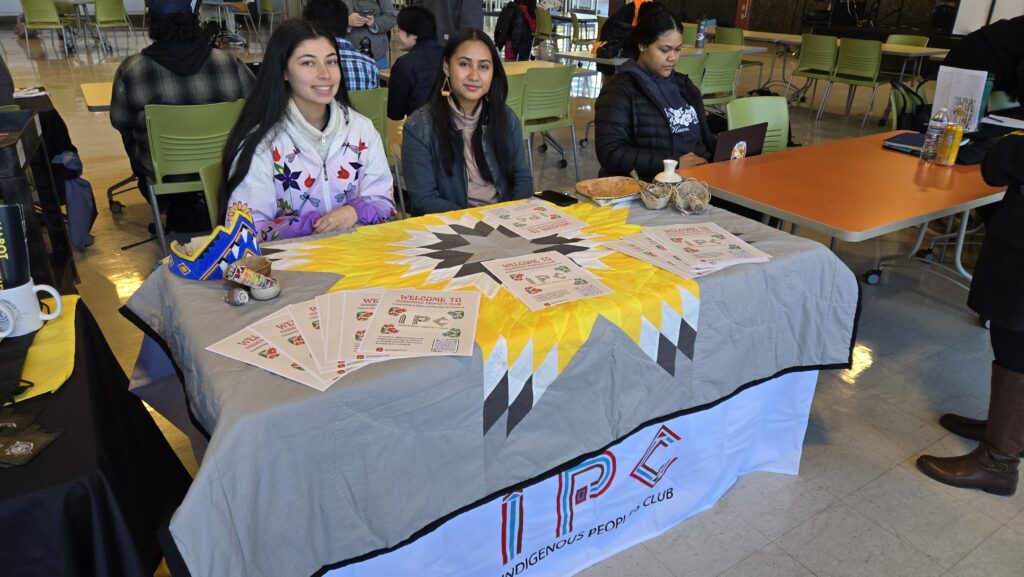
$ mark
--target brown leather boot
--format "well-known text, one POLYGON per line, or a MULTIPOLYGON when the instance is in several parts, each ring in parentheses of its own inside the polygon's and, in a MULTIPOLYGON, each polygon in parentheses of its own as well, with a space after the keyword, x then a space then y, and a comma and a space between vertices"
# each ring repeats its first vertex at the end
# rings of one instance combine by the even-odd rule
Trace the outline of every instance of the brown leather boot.
POLYGON ((917 466, 924 474, 942 483, 956 487, 980 489, 990 493, 1009 496, 1015 493, 1018 480, 1019 455, 1024 448, 1024 374, 1011 372, 993 363, 992 374, 992 389, 985 440, 973 451, 967 455, 950 458, 923 456, 917 460, 917 466))
POLYGON ((950 413, 940 416, 939 424, 947 430, 961 437, 971 440, 978 441, 982 441, 985 437, 987 421, 973 419, 950 413))

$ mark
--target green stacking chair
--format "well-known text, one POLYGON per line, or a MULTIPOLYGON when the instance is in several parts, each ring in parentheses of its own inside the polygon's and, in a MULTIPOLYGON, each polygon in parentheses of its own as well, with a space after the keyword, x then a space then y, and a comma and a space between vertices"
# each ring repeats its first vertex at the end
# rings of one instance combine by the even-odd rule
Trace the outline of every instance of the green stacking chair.
POLYGON ((101 46, 109 46, 105 36, 101 30, 124 29, 131 38, 134 38, 134 31, 127 14, 123 0, 95 0, 95 13, 92 25, 96 30, 101 42, 101 46))
POLYGON ((392 168, 395 185, 398 191, 397 195, 400 209, 403 216, 407 214, 403 196, 401 192, 400 181, 400 174, 398 170, 398 161, 390 145, 387 118, 388 88, 378 88, 376 89, 353 91, 347 93, 353 109, 370 119, 382 142, 388 164, 392 168))
POLYGON ((570 93, 572 80, 575 70, 570 65, 551 68, 532 68, 527 71, 522 106, 521 122, 524 140, 527 140, 528 155, 531 171, 533 171, 532 144, 532 134, 538 132, 544 133, 545 139, 549 139, 548 131, 566 127, 570 127, 576 180, 580 179, 575 127, 572 114, 570 93))
POLYGON ((789 136, 789 125, 788 106, 786 98, 781 96, 756 96, 736 99, 726 105, 728 129, 730 130, 767 122, 768 127, 764 143, 763 152, 778 152, 786 149, 789 136))
POLYGON ((153 215, 156 234, 163 255, 167 254, 166 242, 156 196, 204 190, 198 172, 204 167, 221 159, 225 143, 240 113, 245 101, 241 99, 233 102, 198 105, 146 105, 145 110, 147 134, 155 177, 146 183, 153 215), (188 177, 186 181, 168 181, 169 177, 188 177))
MULTIPOLYGON (((743 29, 723 27, 716 27, 715 38, 715 43, 717 44, 741 46, 745 45, 744 33, 743 29)), ((762 81, 763 63, 758 60, 741 59, 740 70, 754 67, 758 67, 758 87, 762 86, 762 81)))
POLYGON ((605 24, 608 19, 608 16, 597 15, 597 37, 600 38, 601 31, 602 31, 605 24))
POLYGON ((582 24, 576 13, 572 13, 571 17, 572 27, 571 48, 581 47, 589 49, 597 37, 592 34, 590 27, 582 24))
POLYGON ((789 95, 789 89, 795 77, 802 77, 807 79, 804 89, 813 82, 813 88, 810 108, 814 107, 817 85, 819 80, 829 80, 835 67, 838 50, 838 37, 810 34, 803 34, 800 48, 798 65, 792 73, 786 89, 786 94, 789 95))
POLYGON ((706 55, 694 57, 679 57, 675 65, 675 71, 685 75, 691 80, 698 89, 700 90, 705 69, 706 55))
POLYGON ((218 218, 219 214, 219 196, 222 183, 222 162, 218 161, 202 167, 199 171, 199 175, 208 209, 209 217, 211 224, 211 228, 216 228, 220 223, 218 218))
POLYGON ((692 46, 696 43, 697 28, 697 24, 693 24, 683 23, 682 25, 683 31, 682 29, 683 42, 685 45, 692 46))
POLYGON ((31 57, 31 47, 29 43, 29 30, 51 30, 51 41, 56 47, 56 40, 53 32, 57 30, 61 31, 65 40, 63 45, 65 58, 69 58, 68 42, 73 42, 73 35, 65 30, 66 22, 59 14, 53 0, 20 0, 21 5, 24 16, 24 25, 26 46, 29 51, 29 57, 31 57))
POLYGON ((279 10, 274 7, 274 0, 260 0, 259 7, 259 14, 257 24, 257 28, 260 29, 262 25, 262 19, 265 15, 269 17, 268 30, 268 37, 273 30, 274 20, 274 16, 286 17, 286 13, 282 4, 282 9, 279 10))
POLYGON ((506 104, 516 115, 522 123, 523 109, 523 99, 526 83, 527 74, 515 74, 507 76, 508 92, 506 96, 506 104))
POLYGON ((735 91, 737 74, 740 66, 742 53, 738 52, 712 52, 705 55, 705 67, 700 89, 705 105, 723 104, 736 99, 735 91))
POLYGON ((535 41, 544 42, 553 41, 556 51, 558 47, 557 45, 558 35, 554 32, 553 22, 549 11, 538 7, 535 12, 536 16, 536 25, 534 37, 535 41))
MULTIPOLYGON (((914 74, 915 70, 906 70, 907 59, 893 55, 883 55, 881 64, 880 77, 886 80, 903 78, 904 82, 908 83, 912 82, 916 83, 918 79, 914 74), (907 72, 911 75, 908 79, 907 72)), ((895 45, 921 47, 927 47, 929 40, 927 36, 910 35, 900 34, 891 34, 886 38, 885 43, 895 45)))
POLYGON ((816 118, 821 119, 827 104, 833 84, 837 82, 849 85, 845 115, 850 113, 857 86, 872 86, 872 93, 861 126, 863 127, 873 106, 874 97, 879 83, 878 77, 880 69, 882 43, 878 41, 846 38, 841 41, 835 68, 830 77, 816 118))

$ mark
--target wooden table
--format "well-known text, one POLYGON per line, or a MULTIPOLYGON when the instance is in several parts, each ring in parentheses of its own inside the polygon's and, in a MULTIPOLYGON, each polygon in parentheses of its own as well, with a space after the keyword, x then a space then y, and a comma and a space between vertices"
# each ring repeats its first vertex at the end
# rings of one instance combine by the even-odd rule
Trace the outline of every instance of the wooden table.
MULTIPOLYGON (((744 54, 766 53, 768 49, 762 46, 749 46, 706 44, 703 49, 685 46, 679 52, 679 58, 691 58, 700 57, 713 52, 740 52, 744 54)), ((595 56, 588 50, 582 51, 557 52, 555 56, 559 58, 617 66, 625 62, 628 58, 600 58, 595 56)))
MULTIPOLYGON (((539 60, 531 61, 513 61, 501 62, 506 75, 512 75, 525 74, 529 69, 544 68, 555 68, 565 66, 565 64, 554 62, 539 60)), ((381 70, 378 77, 385 82, 389 81, 390 77, 390 70, 381 70)), ((583 74, 592 73, 592 71, 577 68, 574 74, 583 74)))
POLYGON ((81 83, 80 87, 84 97, 87 109, 92 112, 104 112, 109 111, 111 102, 113 82, 97 82, 95 83, 81 83))
POLYGON ((996 202, 1002 198, 1004 190, 986 185, 977 166, 945 167, 923 163, 913 156, 883 149, 881 142, 900 132, 889 132, 799 148, 734 161, 709 164, 681 171, 686 176, 707 182, 715 196, 845 241, 858 242, 916 225, 922 225, 913 254, 920 248, 928 221, 958 214, 963 215, 957 241, 954 267, 957 273, 969 280, 970 275, 963 270, 960 259, 968 212, 974 208, 996 202))

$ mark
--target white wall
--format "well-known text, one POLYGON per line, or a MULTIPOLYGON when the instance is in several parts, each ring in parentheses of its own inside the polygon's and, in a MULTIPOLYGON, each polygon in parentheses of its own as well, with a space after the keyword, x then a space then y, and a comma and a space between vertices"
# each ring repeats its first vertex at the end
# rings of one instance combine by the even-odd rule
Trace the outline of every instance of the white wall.
POLYGON ((992 9, 992 22, 1024 15, 1024 0, 961 0, 954 27, 953 33, 964 35, 974 31, 988 23, 989 10, 992 9))

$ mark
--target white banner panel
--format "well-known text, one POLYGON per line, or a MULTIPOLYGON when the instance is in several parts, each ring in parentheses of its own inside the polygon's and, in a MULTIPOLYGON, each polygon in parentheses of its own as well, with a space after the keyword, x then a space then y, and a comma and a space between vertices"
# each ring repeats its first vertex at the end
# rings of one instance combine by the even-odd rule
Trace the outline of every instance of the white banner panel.
POLYGON ((415 575, 419 577, 538 577, 571 575, 633 545, 657 536, 691 516, 712 507, 740 476, 752 471, 797 474, 817 371, 790 374, 748 389, 713 408, 643 428, 604 451, 522 490, 511 492, 455 517, 420 539, 386 554, 325 573, 332 577, 382 577, 415 575))

